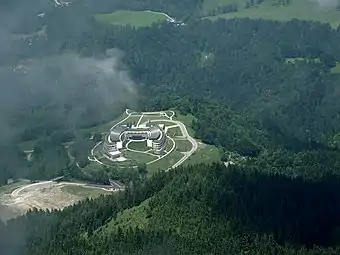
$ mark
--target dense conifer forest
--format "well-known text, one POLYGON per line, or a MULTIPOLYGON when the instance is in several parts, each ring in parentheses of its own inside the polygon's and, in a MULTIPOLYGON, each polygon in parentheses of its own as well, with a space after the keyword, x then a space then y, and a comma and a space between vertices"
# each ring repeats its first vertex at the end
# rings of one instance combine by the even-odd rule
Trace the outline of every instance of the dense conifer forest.
MULTIPOLYGON (((321 23, 296 20, 285 22, 242 19, 212 21, 188 18, 183 26, 165 23, 146 28, 118 27, 97 23, 91 14, 98 11, 122 9, 126 5, 138 10, 150 5, 159 10, 183 18, 191 10, 195 10, 202 1, 149 1, 125 1, 119 4, 106 1, 101 5, 92 5, 94 1, 85 1, 88 5, 77 5, 50 11, 44 20, 27 22, 21 29, 27 31, 42 26, 46 28, 46 40, 36 40, 32 46, 17 40, 11 44, 15 52, 1 52, 0 56, 13 63, 21 59, 33 59, 73 52, 85 57, 103 57, 109 48, 123 51, 122 60, 137 85, 138 95, 135 106, 136 110, 157 110, 173 108, 183 114, 192 114, 195 118, 191 124, 196 138, 207 144, 216 145, 221 151, 223 161, 233 160, 236 165, 205 164, 182 167, 169 172, 159 172, 149 178, 127 179, 127 189, 117 194, 86 200, 60 211, 31 211, 26 215, 0 225, 0 254, 82 254, 298 254, 340 254, 340 184, 339 180, 340 164, 339 74, 333 71, 340 59, 340 30, 321 23), (71 22, 75 11, 82 14, 80 22, 71 22)), ((49 179, 62 174, 82 179, 64 149, 68 142, 75 141, 72 153, 86 163, 88 150, 94 144, 84 138, 89 135, 78 131, 112 120, 126 105, 110 105, 110 111, 100 112, 100 98, 90 97, 91 87, 80 99, 90 101, 76 125, 67 125, 65 114, 77 105, 78 101, 59 109, 48 103, 28 109, 20 109, 11 116, 10 128, 20 127, 11 141, 0 139, 1 162, 0 183, 4 184, 10 178, 49 179), (36 140, 31 162, 17 145, 21 142, 36 140)))

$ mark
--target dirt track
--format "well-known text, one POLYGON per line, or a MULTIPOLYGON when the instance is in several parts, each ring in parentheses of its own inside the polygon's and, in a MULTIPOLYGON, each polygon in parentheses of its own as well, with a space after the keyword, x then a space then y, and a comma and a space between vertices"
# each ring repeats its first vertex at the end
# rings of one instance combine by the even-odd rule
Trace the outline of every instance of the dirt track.
POLYGON ((12 218, 25 213, 26 211, 35 207, 38 209, 61 209, 72 204, 84 198, 61 191, 61 188, 67 185, 81 185, 83 184, 67 183, 58 183, 50 181, 46 181, 44 182, 34 183, 23 186, 16 189, 10 194, 0 194, 0 205, 8 211, 12 211, 12 215, 8 215, 8 212, 6 218, 12 218))

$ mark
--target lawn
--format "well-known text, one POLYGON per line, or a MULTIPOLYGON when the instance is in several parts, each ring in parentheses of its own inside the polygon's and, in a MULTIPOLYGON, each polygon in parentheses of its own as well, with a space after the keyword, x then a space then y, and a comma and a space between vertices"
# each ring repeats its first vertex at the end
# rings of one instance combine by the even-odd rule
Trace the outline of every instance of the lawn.
POLYGON ((93 149, 93 152, 96 157, 101 157, 103 154, 103 143, 100 144, 93 149))
POLYGON ((142 151, 146 151, 151 149, 148 147, 147 146, 146 141, 141 141, 139 142, 131 142, 128 144, 128 148, 133 150, 142 151))
POLYGON ((146 163, 151 161, 157 159, 157 157, 148 154, 135 152, 129 151, 125 151, 124 153, 124 157, 129 158, 127 159, 132 159, 136 162, 141 163, 146 163))
MULTIPOLYGON (((272 20, 284 21, 288 21, 294 19, 309 20, 318 21, 324 23, 329 23, 335 29, 340 23, 340 13, 335 9, 331 8, 331 9, 319 6, 315 2, 307 0, 291 1, 291 4, 284 6, 274 6, 272 1, 267 0, 257 6, 249 8, 241 8, 236 12, 223 14, 212 16, 207 18, 214 20, 220 18, 230 19, 237 18, 267 19, 272 20)), ((230 0, 225 2, 231 2, 230 0)))
POLYGON ((336 66, 331 69, 331 73, 336 74, 340 74, 340 63, 336 63, 336 66))
POLYGON ((179 136, 183 136, 183 135, 181 131, 180 127, 176 127, 168 129, 167 134, 168 135, 171 137, 179 136))
POLYGON ((96 188, 92 188, 74 185, 68 185, 63 187, 60 189, 64 192, 81 197, 97 197, 103 194, 111 194, 111 192, 96 188))
POLYGON ((151 123, 154 124, 164 124, 167 128, 167 126, 171 126, 176 125, 175 123, 167 121, 167 119, 164 119, 164 121, 156 121, 151 123))
POLYGON ((131 115, 130 117, 121 123, 122 125, 125 124, 131 124, 136 125, 138 122, 141 116, 139 115, 131 115))
POLYGON ((148 174, 151 175, 157 171, 160 170, 166 170, 176 163, 177 162, 183 157, 183 156, 184 155, 177 151, 173 151, 168 155, 160 160, 154 163, 147 165, 148 174))
POLYGON ((122 11, 117 11, 112 13, 106 14, 99 14, 95 15, 95 17, 98 21, 109 24, 114 25, 120 25, 124 26, 129 25, 137 27, 146 27, 150 26, 154 23, 157 23, 167 21, 167 16, 162 13, 157 12, 145 11, 132 11, 120 10, 122 11))
MULTIPOLYGON (((149 120, 151 121, 152 120, 162 120, 166 121, 169 120, 169 119, 163 116, 159 115, 143 115, 143 117, 141 123, 145 122, 149 120)), ((163 123, 161 122, 160 122, 158 123, 163 123)))
POLYGON ((175 140, 177 148, 177 151, 184 152, 190 151, 192 148, 192 144, 187 140, 175 140))
POLYGON ((215 162, 220 162, 221 160, 220 154, 218 148, 212 145, 208 145, 201 143, 200 143, 199 147, 196 152, 187 159, 182 165, 184 166, 192 164, 206 163, 209 164, 215 162))
POLYGON ((192 128, 192 121, 194 120, 194 116, 190 114, 184 115, 182 115, 177 112, 176 115, 176 117, 174 117, 174 120, 182 122, 186 127, 189 134, 189 135, 193 137, 195 133, 195 132, 192 128))

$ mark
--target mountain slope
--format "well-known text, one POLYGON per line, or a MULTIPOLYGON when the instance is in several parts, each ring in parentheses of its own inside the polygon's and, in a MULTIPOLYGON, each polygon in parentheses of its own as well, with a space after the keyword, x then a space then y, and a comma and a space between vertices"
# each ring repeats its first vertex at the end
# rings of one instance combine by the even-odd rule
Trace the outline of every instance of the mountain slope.
POLYGON ((0 236, 3 230, 9 234, 1 241, 5 242, 20 227, 25 226, 25 234, 28 235, 27 244, 22 246, 21 254, 148 254, 292 254, 338 254, 340 241, 338 235, 340 206, 338 202, 340 198, 339 180, 335 178, 322 177, 315 181, 306 181, 299 178, 292 179, 280 175, 265 174, 260 167, 230 167, 217 164, 213 165, 199 165, 177 169, 170 173, 162 173, 142 186, 133 188, 115 196, 100 197, 96 200, 88 200, 59 212, 48 213, 40 212, 32 212, 26 217, 10 222, 6 228, 0 225, 0 236), (324 248, 312 247, 316 245, 324 248))
MULTIPOLYGON (((335 28, 340 24, 340 13, 332 3, 337 1, 324 1, 325 5, 320 5, 317 1, 305 0, 277 1, 279 0, 266 0, 262 1, 258 4, 250 5, 246 8, 246 4, 243 2, 230 1, 222 1, 216 2, 216 6, 220 6, 232 4, 237 4, 239 11, 226 13, 220 13, 216 12, 216 14, 208 18, 212 19, 223 18, 229 19, 238 18, 265 19, 284 21, 288 21, 293 19, 297 19, 313 21, 318 21, 324 23, 328 23, 335 28)), ((214 10, 210 2, 207 8, 214 10)))

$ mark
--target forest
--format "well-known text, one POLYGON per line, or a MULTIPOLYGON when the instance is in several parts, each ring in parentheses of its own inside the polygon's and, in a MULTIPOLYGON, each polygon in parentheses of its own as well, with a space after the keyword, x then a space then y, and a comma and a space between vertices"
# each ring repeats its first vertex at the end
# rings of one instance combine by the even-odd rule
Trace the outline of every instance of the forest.
POLYGON ((94 200, 87 200, 61 211, 30 211, 26 216, 7 222, 7 226, 1 225, 0 232, 2 246, 7 254, 221 254, 290 254, 339 254, 339 234, 339 178, 323 177, 313 181, 289 177, 278 174, 268 173, 259 166, 232 166, 227 168, 221 164, 209 165, 202 164, 178 169, 167 173, 159 172, 149 179, 137 183, 125 191, 115 195, 104 196, 94 200), (135 208, 130 219, 123 216, 130 208, 135 208))
MULTIPOLYGON (((103 58, 109 48, 124 51, 121 69, 127 68, 138 92, 138 98, 133 98, 135 110, 166 110, 172 108, 183 114, 191 114, 195 117, 192 123, 196 138, 207 144, 216 145, 221 151, 223 161, 227 161, 236 154, 235 165, 207 164, 182 167, 169 172, 160 171, 149 178, 133 177, 136 173, 116 174, 128 184, 126 190, 114 195, 85 200, 63 210, 45 211, 32 210, 28 214, 0 225, 0 247, 3 254, 265 254, 340 254, 339 211, 339 169, 340 163, 339 76, 333 69, 340 60, 340 30, 321 23, 296 20, 283 22, 243 19, 225 20, 188 20, 186 25, 156 24, 149 28, 117 27, 97 23, 92 16, 93 7, 76 6, 69 8, 52 10, 43 20, 28 22, 24 30, 46 26, 46 39, 37 38, 29 47, 24 40, 13 41, 14 52, 0 52, 8 61, 2 64, 15 63, 22 59, 38 59, 72 52, 84 58, 103 58), (72 22, 75 9, 82 14, 79 22, 72 22)), ((105 105, 94 86, 101 80, 92 78, 78 81, 87 88, 78 95, 75 86, 63 91, 68 100, 60 106, 46 99, 28 108, 15 109, 9 119, 10 130, 15 130, 15 135, 9 139, 0 139, 1 164, 0 183, 4 185, 9 178, 47 179, 63 174, 80 179, 87 179, 74 166, 73 156, 85 167, 88 150, 93 144, 86 129, 114 119, 128 106, 115 102, 105 105), (83 101, 86 106, 76 123, 70 122, 67 114, 78 106, 83 101), (36 140, 30 161, 19 144, 36 140), (69 156, 65 148, 72 143, 69 156)), ((157 6, 182 17, 181 10, 193 9, 199 1, 180 1, 184 8, 178 8, 177 2, 154 1, 157 6)), ((68 86, 67 80, 59 78, 61 67, 44 70, 68 86)), ((99 174, 86 181, 106 182, 105 176, 99 174)), ((17 75, 15 79, 18 89, 26 76, 17 75)), ((109 1, 102 8, 121 9, 109 1)), ((100 134, 95 134, 97 140, 101 139, 100 134)))

